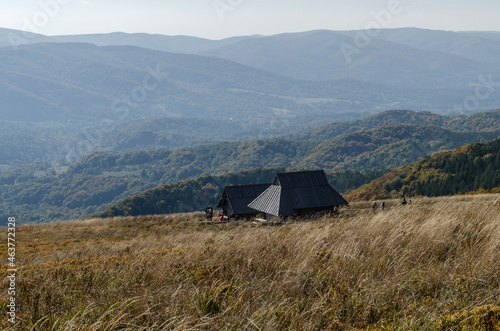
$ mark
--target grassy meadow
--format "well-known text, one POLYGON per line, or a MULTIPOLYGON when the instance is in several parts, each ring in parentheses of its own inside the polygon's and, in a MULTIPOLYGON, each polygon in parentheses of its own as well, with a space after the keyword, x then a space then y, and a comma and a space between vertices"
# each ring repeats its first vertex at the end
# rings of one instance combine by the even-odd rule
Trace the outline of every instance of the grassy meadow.
MULTIPOLYGON (((1 330, 364 330, 500 330, 500 194, 415 199, 411 206, 398 206, 396 201, 386 201, 387 210, 372 212, 369 203, 355 203, 334 215, 306 221, 288 221, 281 225, 255 222, 208 223, 201 213, 129 218, 99 219, 17 227, 17 323, 15 328, 7 320, 7 290, 1 292, 1 330)), ((5 258, 0 271, 3 289, 8 288, 5 258)), ((7 231, 4 227, 0 251, 5 257, 7 231)))

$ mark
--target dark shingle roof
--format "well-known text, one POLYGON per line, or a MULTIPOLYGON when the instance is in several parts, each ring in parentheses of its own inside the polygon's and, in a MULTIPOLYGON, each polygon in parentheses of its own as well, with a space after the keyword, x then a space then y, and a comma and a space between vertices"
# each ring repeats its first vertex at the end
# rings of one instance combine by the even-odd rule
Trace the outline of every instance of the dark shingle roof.
POLYGON ((271 184, 257 184, 255 185, 249 185, 229 186, 225 188, 222 197, 217 206, 219 208, 223 207, 223 204, 226 199, 230 202, 233 211, 236 215, 240 215, 256 213, 257 211, 247 206, 252 201, 268 188, 271 184))
POLYGON ((318 171, 309 171, 277 174, 271 186, 248 205, 249 207, 265 213, 277 216, 294 216, 294 210, 307 209, 328 209, 334 206, 345 205, 349 203, 330 186, 323 170, 318 171))

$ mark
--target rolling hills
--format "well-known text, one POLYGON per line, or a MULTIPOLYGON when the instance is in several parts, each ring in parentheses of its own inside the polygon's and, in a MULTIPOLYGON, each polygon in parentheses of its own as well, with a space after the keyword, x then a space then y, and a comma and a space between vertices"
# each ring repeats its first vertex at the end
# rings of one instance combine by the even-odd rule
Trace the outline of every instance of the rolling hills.
MULTIPOLYGON (((488 60, 483 63, 478 55, 475 60, 464 56, 474 54, 474 46, 457 54, 453 53, 454 48, 451 44, 444 46, 449 52, 428 47, 414 48, 406 44, 411 43, 414 47, 415 33, 430 44, 435 40, 450 39, 426 34, 418 29, 414 32, 402 30, 402 37, 393 41, 388 38, 371 38, 368 47, 357 48, 355 41, 356 31, 339 32, 335 31, 312 31, 300 33, 289 33, 265 37, 246 39, 233 44, 202 52, 201 54, 215 56, 298 79, 319 80, 329 80, 339 77, 382 83, 393 86, 403 84, 407 86, 420 87, 429 86, 443 88, 466 86, 474 78, 486 72, 497 74, 499 68, 496 62, 491 64, 492 56, 499 47, 500 43, 490 40, 484 40, 471 36, 463 36, 451 33, 453 37, 471 39, 482 42, 483 49, 479 52, 488 60), (356 51, 351 55, 347 56, 342 47, 353 47, 356 51)), ((393 30, 383 30, 387 35, 393 30)))
POLYGON ((500 49, 500 39, 495 37, 495 33, 438 31, 412 28, 382 29, 370 41, 369 45, 360 49, 352 55, 352 63, 347 63, 341 47, 346 44, 356 48, 355 38, 366 31, 336 31, 320 30, 264 36, 245 36, 229 38, 221 40, 211 40, 186 36, 173 36, 119 33, 66 36, 52 36, 32 35, 27 39, 18 31, 0 29, 0 46, 9 46, 9 36, 15 35, 28 44, 45 42, 70 43, 89 43, 99 46, 133 46, 167 52, 216 56, 256 68, 298 79, 316 80, 357 79, 393 85, 402 83, 408 86, 435 84, 442 87, 458 84, 467 85, 479 75, 487 73, 498 74, 497 54, 500 49))
POLYGON ((498 131, 500 127, 500 109, 491 111, 477 113, 466 116, 450 116, 437 114, 425 111, 421 111, 417 112, 408 110, 391 110, 378 113, 358 120, 332 123, 327 124, 308 130, 297 133, 286 135, 285 138, 293 140, 324 140, 333 138, 340 135, 350 133, 377 128, 382 126, 386 126, 402 124, 409 125, 435 125, 450 130, 460 132, 491 132, 498 131))
MULTIPOLYGON (((5 101, 0 119, 22 121, 53 121, 84 120, 97 123, 106 117, 113 120, 121 118, 139 119, 165 116, 166 110, 154 109, 154 106, 168 105, 168 111, 182 117, 224 118, 234 116, 257 116, 270 111, 263 95, 274 94, 277 103, 281 99, 277 96, 334 97, 330 86, 297 81, 220 59, 155 51, 129 46, 119 46, 99 47, 89 44, 65 43, 43 43, 24 46, 17 51, 6 48, 0 49, 0 71, 2 75, 2 97, 5 101), (230 92, 234 90, 252 91, 253 112, 244 93, 230 92), (8 109, 18 109, 9 113, 8 109), (24 103, 17 102, 24 99, 24 103)), ((278 106, 293 102, 282 100, 278 106)))
MULTIPOLYGON (((65 123, 43 123, 0 121, 0 159, 5 165, 28 164, 35 162, 47 161, 55 168, 63 168, 75 162, 81 157, 95 150, 118 153, 163 148, 171 150, 224 141, 250 140, 257 137, 262 138, 286 132, 297 132, 280 136, 287 140, 327 140, 340 135, 390 125, 406 124, 419 125, 437 125, 452 131, 473 132, 485 132, 498 130, 500 126, 500 110, 474 114, 467 116, 450 116, 435 114, 428 112, 417 112, 405 110, 394 110, 382 112, 359 120, 352 121, 354 114, 337 115, 337 122, 328 124, 304 131, 290 130, 288 126, 292 119, 271 119, 268 123, 272 128, 263 125, 256 128, 257 123, 241 124, 229 119, 220 120, 215 123, 211 120, 190 118, 169 117, 131 121, 105 126, 98 125, 83 129, 70 127, 65 123)), ((318 117, 313 121, 308 119, 307 115, 301 115, 292 120, 310 125, 318 125, 325 122, 324 118, 318 117)))
MULTIPOLYGON (((333 77, 329 82, 316 82, 293 79, 219 58, 194 55, 169 53, 129 46, 99 46, 77 43, 42 43, 22 46, 16 51, 6 47, 0 48, 1 97, 4 101, 0 114, 0 120, 9 121, 52 122, 83 121, 88 124, 97 123, 105 118, 114 121, 145 119, 163 117, 209 118, 214 121, 231 118, 237 123, 258 123, 267 117, 293 118, 299 115, 328 116, 346 112, 371 113, 391 108, 395 105, 419 109, 425 107, 432 109, 444 106, 445 102, 430 101, 439 93, 450 96, 450 92, 460 100, 467 91, 437 91, 428 89, 426 93, 403 86, 389 88, 385 84, 358 81, 351 78, 333 77)), ((295 121, 289 121, 292 128, 295 121)))
POLYGON ((433 108, 436 103, 419 97, 420 92, 402 87, 390 89, 380 84, 341 79, 325 82, 300 81, 213 57, 169 53, 129 46, 116 46, 98 47, 90 44, 68 43, 41 43, 21 46, 17 51, 8 47, 0 48, 0 97, 3 101, 0 110, 0 126, 4 127, 0 149, 5 157, 0 160, 0 165, 25 165, 38 160, 55 162, 63 166, 69 165, 81 156, 96 150, 113 150, 122 151, 148 147, 154 145, 171 149, 211 142, 268 137, 292 131, 298 131, 336 120, 354 119, 398 105, 433 108), (137 124, 144 131, 164 131, 163 135, 138 143, 141 139, 131 138, 135 142, 115 145, 115 137, 121 137, 123 132, 135 131, 137 124), (31 151, 33 139, 38 147, 31 151), (158 129, 160 121, 167 127, 158 129), (33 135, 32 128, 41 134, 33 135), (13 138, 22 134, 22 139, 13 138))
POLYGON ((166 156, 161 159, 150 160, 145 152, 134 152, 122 154, 108 153, 94 153, 82 158, 70 168, 69 173, 76 175, 85 171, 90 173, 94 171, 103 172, 123 170, 119 159, 129 159, 132 154, 142 160, 141 169, 146 171, 151 170, 148 166, 153 166, 163 182, 167 183, 173 181, 196 177, 202 175, 238 171, 247 169, 276 166, 307 169, 324 169, 328 171, 350 170, 373 171, 395 168, 437 152, 462 146, 471 142, 492 140, 498 137, 499 132, 456 132, 433 126, 394 125, 342 135, 331 139, 319 141, 293 141, 280 138, 272 138, 239 142, 226 142, 176 150, 170 153, 162 153, 166 156))
POLYGON ((492 59, 499 42, 496 34, 474 33, 448 33, 410 29, 385 30, 348 65, 340 52, 341 44, 351 42, 356 31, 315 31, 267 36, 240 37, 216 41, 181 36, 137 35, 122 34, 48 37, 30 34, 27 44, 12 48, 7 38, 15 31, 0 29, 0 178, 3 210, 23 213, 27 220, 58 219, 83 216, 102 210, 119 200, 158 186, 209 175, 218 175, 259 168, 325 169, 330 172, 368 173, 390 170, 431 155, 470 143, 488 141, 498 137, 500 111, 477 113, 482 110, 498 108, 499 99, 496 80, 498 67, 492 59), (423 112, 394 110, 363 118, 386 109, 427 109, 423 112), (472 107, 466 104, 475 94, 477 103, 472 107), (481 85, 486 74, 492 85, 481 85))
POLYGON ((499 107, 498 78, 500 71, 494 59, 500 41, 491 33, 460 33, 411 29, 383 30, 348 66, 341 51, 342 43, 352 43, 357 31, 314 31, 266 36, 244 36, 215 41, 192 37, 118 33, 96 35, 52 37, 21 33, 26 43, 13 48, 8 39, 20 31, 0 29, 0 123, 3 138, 0 144, 0 166, 27 165, 33 162, 50 161, 56 167, 69 166, 80 157, 93 151, 123 152, 138 149, 164 148, 173 149, 223 141, 261 138, 302 131, 326 123, 357 119, 388 109, 415 109, 447 114, 467 114, 499 107), (474 98, 479 88, 480 99, 474 98))
MULTIPOLYGON (((477 143, 458 148, 452 152, 445 152, 402 167, 394 170, 348 193, 345 197, 350 201, 355 201, 371 199, 384 199, 404 197, 426 196, 430 197, 452 195, 477 191, 484 192, 491 191, 500 193, 500 139, 487 143, 477 143)), ((134 216, 154 214, 163 214, 202 210, 205 204, 217 204, 217 199, 221 196, 223 188, 230 182, 233 186, 235 181, 227 180, 225 176, 217 177, 208 176, 155 188, 121 201, 102 212, 92 215, 96 217, 134 216)), ((345 173, 328 174, 330 184, 341 192, 345 192, 378 174, 363 175, 362 173, 345 173), (346 179, 349 184, 345 186, 346 179)), ((238 184, 265 183, 265 179, 260 181, 238 182, 238 184)))
MULTIPOLYGON (((499 136, 498 131, 492 131, 495 127, 494 116, 498 111, 474 116, 490 118, 491 127, 480 121, 468 128, 485 132, 468 132, 465 126, 463 132, 452 131, 436 126, 422 126, 398 124, 363 130, 364 125, 377 121, 368 118, 367 123, 351 122, 358 131, 323 140, 293 140, 282 137, 236 142, 227 142, 180 149, 173 151, 162 149, 121 153, 94 152, 81 158, 70 167, 56 172, 50 163, 41 162, 26 168, 16 167, 2 171, 0 178, 1 207, 29 221, 41 221, 82 217, 92 213, 99 212, 123 199, 161 185, 172 184, 181 181, 208 175, 212 176, 252 169, 277 167, 300 169, 324 169, 328 172, 340 172, 336 186, 346 190, 355 188, 370 181, 384 172, 442 151, 452 149, 475 141, 489 141, 499 136)), ((375 117, 382 121, 392 117, 393 121, 411 116, 433 118, 435 114, 400 111, 389 111, 383 116, 375 117)), ((447 118, 452 123, 463 118, 447 118)), ((197 191, 192 185, 187 192, 197 191)))

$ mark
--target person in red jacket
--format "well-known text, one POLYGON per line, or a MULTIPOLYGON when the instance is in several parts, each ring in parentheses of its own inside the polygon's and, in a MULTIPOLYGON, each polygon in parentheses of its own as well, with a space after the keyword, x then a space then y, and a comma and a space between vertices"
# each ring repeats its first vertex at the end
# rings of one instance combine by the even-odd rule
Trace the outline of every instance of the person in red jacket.
POLYGON ((224 215, 222 212, 219 219, 220 222, 223 222, 224 220, 224 215))

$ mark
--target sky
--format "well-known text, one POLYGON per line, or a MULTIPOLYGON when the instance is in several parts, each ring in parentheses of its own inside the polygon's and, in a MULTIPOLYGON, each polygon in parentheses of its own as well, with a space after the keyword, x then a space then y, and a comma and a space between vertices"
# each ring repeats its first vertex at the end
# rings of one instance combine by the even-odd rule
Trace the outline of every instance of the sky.
POLYGON ((341 0, 165 0, 29 0, 0 0, 0 27, 34 32, 46 35, 62 35, 118 32, 163 34, 168 35, 189 35, 212 39, 222 39, 227 37, 258 34, 265 35, 321 29, 338 30, 348 30, 380 27, 385 28, 414 27, 438 30, 465 31, 500 31, 500 0, 494 0, 341 0))

